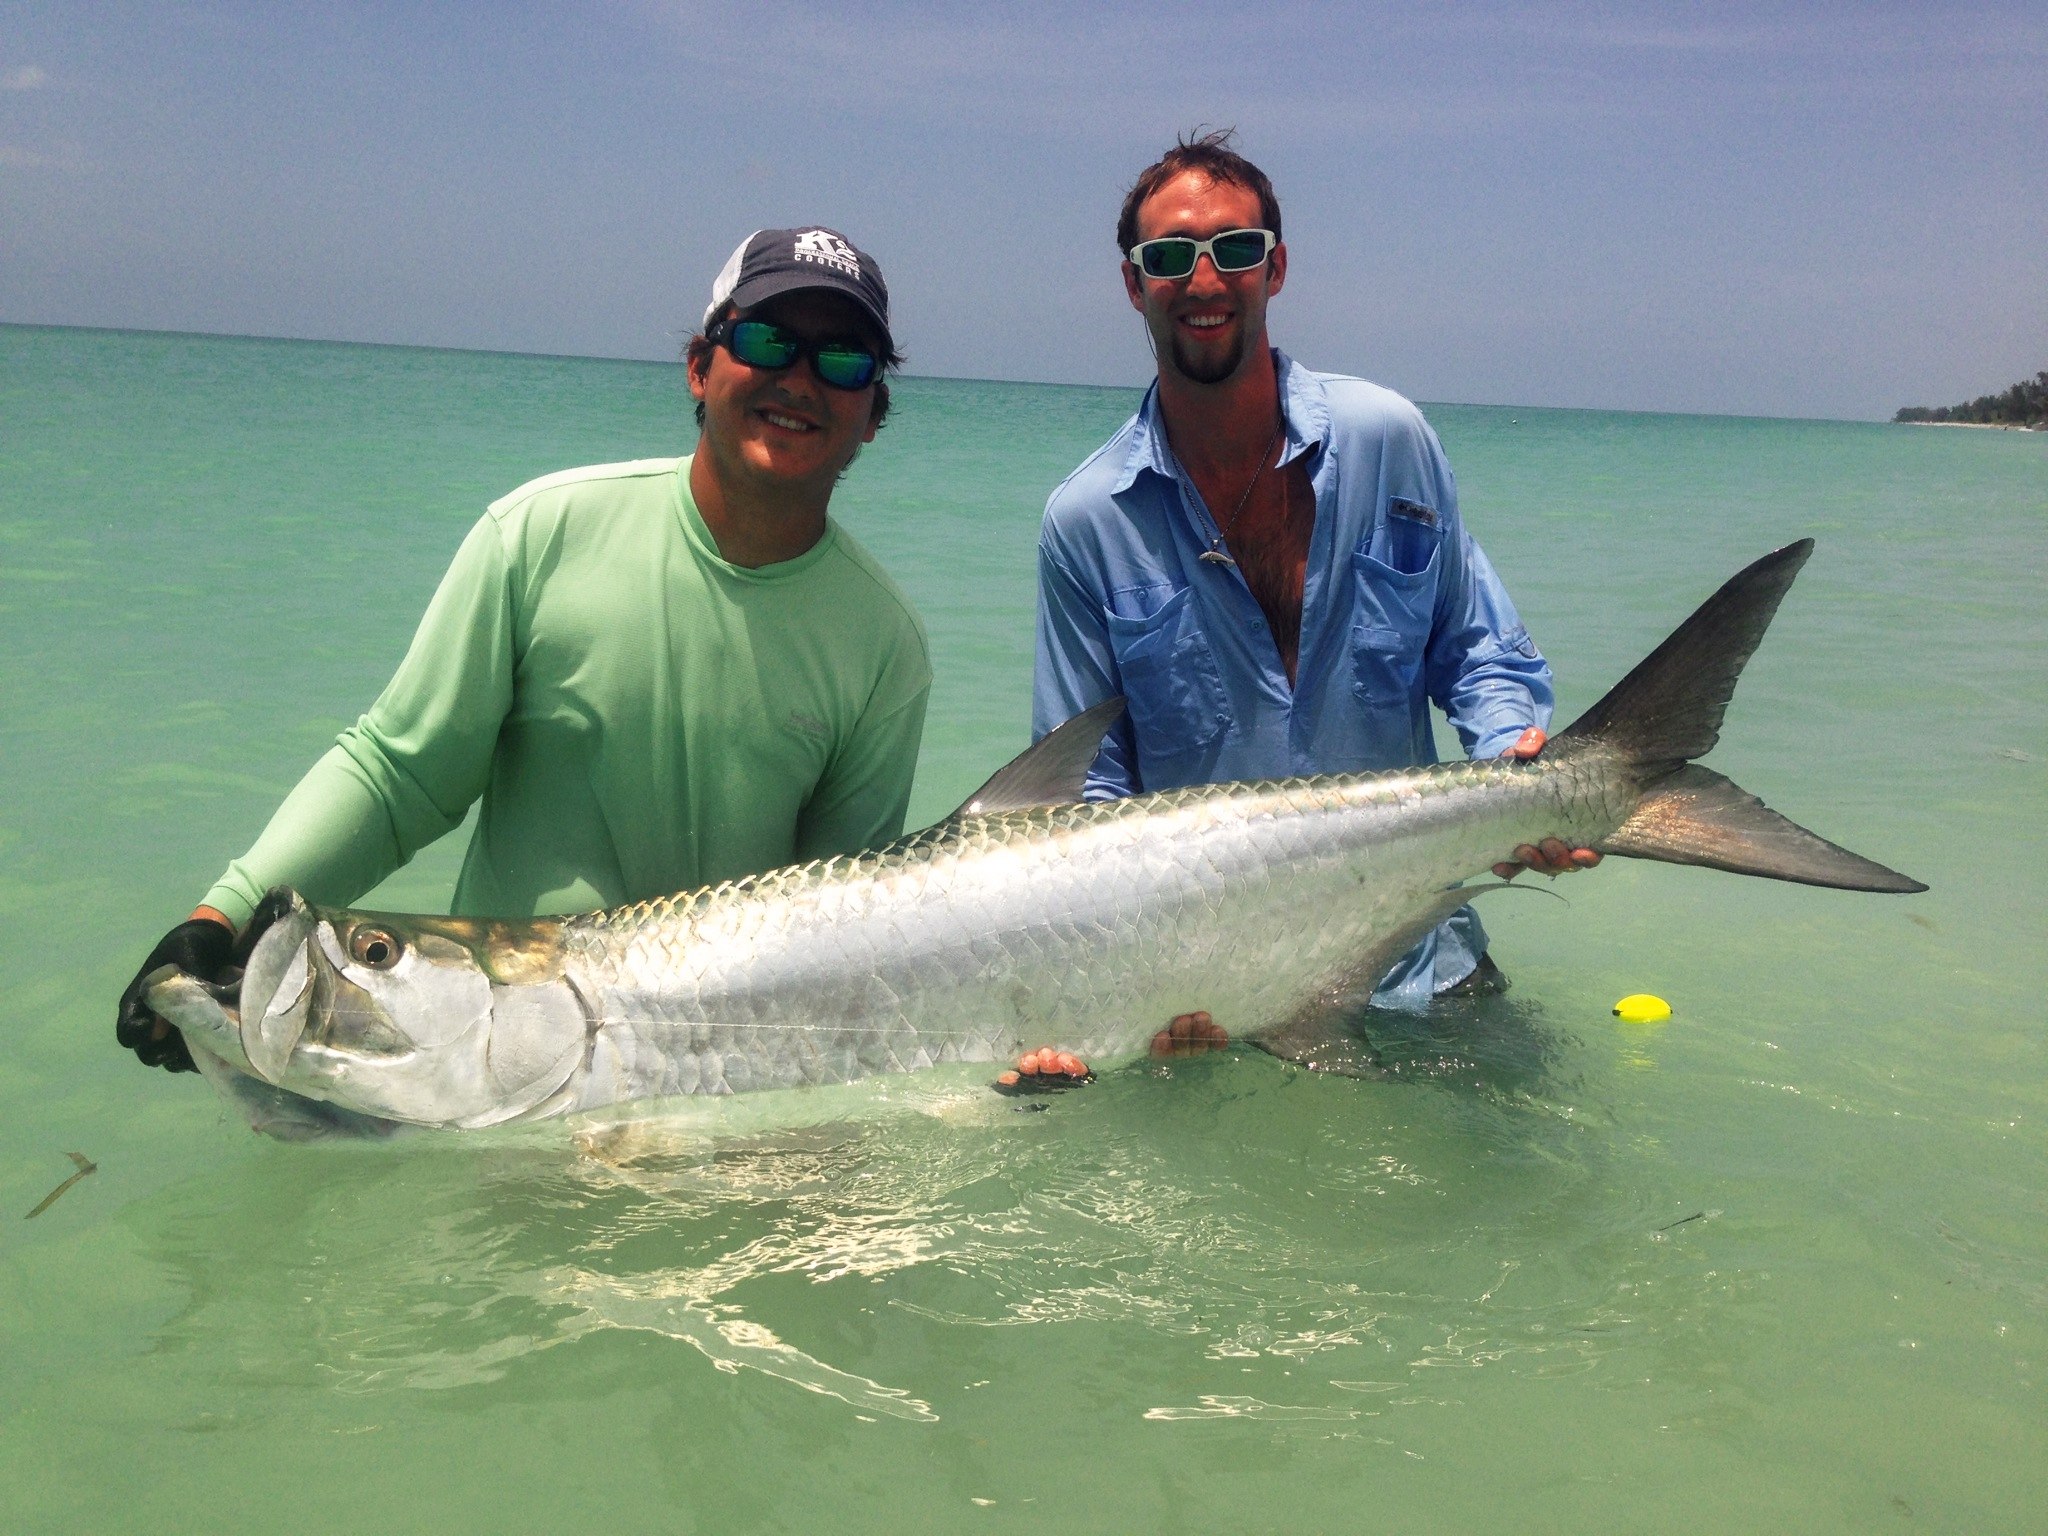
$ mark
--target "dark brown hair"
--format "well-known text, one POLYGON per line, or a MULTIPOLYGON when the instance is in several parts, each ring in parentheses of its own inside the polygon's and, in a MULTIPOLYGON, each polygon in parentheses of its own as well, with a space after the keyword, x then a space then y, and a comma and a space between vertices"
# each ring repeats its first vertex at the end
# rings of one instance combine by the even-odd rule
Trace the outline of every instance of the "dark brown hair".
MULTIPOLYGON (((901 354, 870 332, 865 340, 882 358, 883 372, 874 383, 875 395, 871 410, 871 423, 878 430, 884 425, 890 406, 890 392, 886 374, 899 368, 904 360, 901 354)), ((717 344, 707 334, 739 312, 729 300, 715 312, 703 330, 693 334, 686 344, 684 355, 686 367, 693 370, 708 363, 709 354, 717 344)), ((706 411, 702 399, 695 402, 695 421, 701 433, 705 423, 706 411)))
POLYGON ((1229 147, 1236 135, 1232 127, 1181 138, 1156 162, 1141 173, 1124 199, 1117 225, 1118 254, 1126 254, 1137 241, 1137 215, 1143 202, 1174 176, 1190 171, 1255 192, 1259 198, 1262 224, 1280 240, 1282 233, 1280 207, 1271 183, 1264 172, 1229 147))

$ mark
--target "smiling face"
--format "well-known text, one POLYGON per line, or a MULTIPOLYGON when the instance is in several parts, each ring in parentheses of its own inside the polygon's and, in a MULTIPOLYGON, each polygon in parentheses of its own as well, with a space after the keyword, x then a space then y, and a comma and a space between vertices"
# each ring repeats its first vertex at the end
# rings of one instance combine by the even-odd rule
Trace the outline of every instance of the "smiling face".
MULTIPOLYGON (((1144 317, 1160 365, 1197 384, 1220 384, 1230 379, 1266 347, 1266 304, 1283 287, 1287 263, 1286 246, 1276 244, 1266 263, 1238 273, 1218 273, 1207 254, 1199 258, 1193 272, 1181 279, 1147 279, 1126 259, 1122 269, 1130 302, 1144 317)), ((1254 190, 1188 170, 1166 181, 1140 205, 1137 215, 1138 241, 1176 235, 1204 239, 1226 230, 1263 226, 1259 196, 1254 190)))
MULTIPOLYGON (((750 367, 722 345, 711 348, 689 366, 690 392, 706 407, 700 452, 709 455, 722 485, 773 495, 826 495, 862 445, 875 437, 876 386, 850 392, 822 384, 807 357, 780 371, 750 367)), ((825 292, 799 292, 768 300, 742 316, 780 325, 811 341, 854 339, 864 346, 880 349, 852 302, 825 292)))

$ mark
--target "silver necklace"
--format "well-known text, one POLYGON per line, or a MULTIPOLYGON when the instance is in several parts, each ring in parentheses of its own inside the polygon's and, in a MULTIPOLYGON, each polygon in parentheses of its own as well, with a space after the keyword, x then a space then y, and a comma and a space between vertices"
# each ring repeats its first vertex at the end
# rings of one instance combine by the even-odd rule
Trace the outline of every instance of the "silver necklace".
POLYGON ((1220 525, 1208 548, 1199 555, 1199 562, 1233 566, 1238 563, 1222 547, 1248 503, 1251 494, 1267 464, 1274 456, 1285 426, 1285 420, 1283 412, 1273 434, 1227 523, 1220 525))

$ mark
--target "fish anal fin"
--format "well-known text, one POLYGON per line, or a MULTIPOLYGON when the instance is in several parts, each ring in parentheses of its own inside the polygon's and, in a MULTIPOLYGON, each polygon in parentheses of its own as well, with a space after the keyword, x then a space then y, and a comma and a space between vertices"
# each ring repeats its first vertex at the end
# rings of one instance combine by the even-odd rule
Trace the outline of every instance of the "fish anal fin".
POLYGON ((1476 898, 1500 891, 1550 895, 1555 893, 1528 886, 1516 886, 1500 880, 1478 884, 1449 887, 1437 893, 1428 904, 1403 924, 1382 935, 1364 951, 1352 956, 1342 974, 1332 980, 1325 992, 1355 992, 1370 989, 1423 937, 1476 898))
POLYGON ((1033 807, 1079 803, 1086 775, 1099 752, 1103 737, 1125 711, 1124 698, 1116 695, 1063 722, 997 772, 945 820, 949 821, 1033 807))
POLYGON ((1824 887, 1883 893, 1925 892, 1926 885, 1823 839, 1776 812, 1720 774, 1695 764, 1686 766, 1651 787, 1623 826, 1597 845, 1600 853, 1704 867, 1824 887))
POLYGON ((1334 1008, 1315 1015, 1304 1014, 1275 1029, 1261 1034, 1248 1042, 1260 1050, 1311 1071, 1356 1078, 1378 1078, 1386 1075, 1378 1054, 1367 1039, 1348 1025, 1341 1013, 1334 1008))
POLYGON ((1502 882, 1446 888, 1405 924, 1381 936, 1363 952, 1353 955, 1342 971, 1319 990, 1315 1000, 1291 1017, 1250 1036, 1248 1043, 1267 1053, 1313 1070, 1354 1077, 1378 1077, 1384 1073, 1374 1048, 1345 1022, 1344 998, 1361 996, 1382 978, 1395 962, 1432 930, 1473 899, 1499 891, 1555 894, 1502 882))

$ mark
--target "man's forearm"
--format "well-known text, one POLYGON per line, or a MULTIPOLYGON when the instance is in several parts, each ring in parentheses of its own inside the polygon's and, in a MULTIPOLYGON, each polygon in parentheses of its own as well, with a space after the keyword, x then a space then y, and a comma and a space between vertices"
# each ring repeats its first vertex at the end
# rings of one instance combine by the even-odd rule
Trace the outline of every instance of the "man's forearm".
POLYGON ((356 899, 405 861, 392 830, 392 818, 353 759, 337 745, 316 764, 285 799, 247 853, 233 862, 201 901, 234 928, 244 925, 265 892, 274 885, 289 884, 322 903, 345 904, 356 899))

